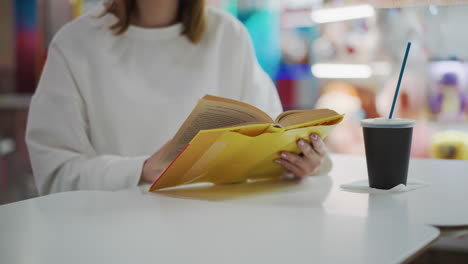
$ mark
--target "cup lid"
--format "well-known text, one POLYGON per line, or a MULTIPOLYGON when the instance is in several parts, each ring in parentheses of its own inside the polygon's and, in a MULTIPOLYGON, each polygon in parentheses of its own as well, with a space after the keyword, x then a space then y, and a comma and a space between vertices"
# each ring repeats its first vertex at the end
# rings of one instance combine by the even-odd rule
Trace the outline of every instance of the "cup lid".
POLYGON ((408 119, 394 118, 390 119, 382 117, 378 117, 380 118, 366 119, 360 121, 362 127, 379 128, 410 128, 414 127, 416 122, 412 119, 408 119))

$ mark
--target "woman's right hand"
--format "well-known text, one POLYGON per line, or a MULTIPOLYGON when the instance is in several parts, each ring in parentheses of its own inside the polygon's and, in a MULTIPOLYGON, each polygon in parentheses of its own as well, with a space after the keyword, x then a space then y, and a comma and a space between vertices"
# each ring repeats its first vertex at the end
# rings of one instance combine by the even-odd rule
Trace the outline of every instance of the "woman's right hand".
POLYGON ((162 173, 164 169, 154 169, 161 158, 163 154, 167 149, 169 145, 172 140, 170 140, 164 144, 160 149, 144 162, 142 173, 140 179, 140 183, 151 183, 155 181, 162 173))

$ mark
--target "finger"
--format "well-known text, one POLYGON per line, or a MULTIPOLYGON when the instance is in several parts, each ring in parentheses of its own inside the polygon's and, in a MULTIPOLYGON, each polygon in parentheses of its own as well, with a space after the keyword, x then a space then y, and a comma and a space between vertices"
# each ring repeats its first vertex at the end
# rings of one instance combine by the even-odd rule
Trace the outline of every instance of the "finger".
MULTIPOLYGON (((284 159, 288 161, 298 167, 304 175, 308 175, 313 173, 316 168, 320 165, 322 158, 321 156, 320 156, 312 150, 314 158, 310 159, 303 154, 299 155, 294 154, 289 152, 282 152, 281 155, 282 159, 284 159)), ((311 149, 310 145, 309 146, 311 149)))
POLYGON ((317 167, 321 165, 323 158, 324 157, 317 154, 317 153, 312 147, 309 143, 301 139, 301 140, 298 141, 298 146, 302 151, 304 155, 304 159, 305 159, 307 163, 307 167, 305 169, 309 174, 313 174, 317 167))
POLYGON ((156 170, 153 172, 155 176, 155 180, 162 176, 162 175, 164 171, 163 169, 158 169, 160 170, 156 170))
POLYGON ((298 155, 288 152, 281 152, 281 158, 286 160, 301 168, 303 170, 307 170, 308 165, 309 166, 307 158, 306 158, 302 156, 298 155))
POLYGON ((298 177, 303 178, 306 176, 306 173, 298 166, 292 163, 287 160, 283 159, 278 159, 274 161, 285 169, 293 173, 298 177))
POLYGON ((311 143, 315 152, 319 155, 323 157, 326 153, 325 145, 322 140, 316 133, 310 135, 311 143))
POLYGON ((321 157, 317 155, 316 151, 313 148, 309 143, 302 139, 300 139, 299 141, 298 139, 297 145, 300 149, 305 157, 310 161, 318 162, 319 161, 321 157))

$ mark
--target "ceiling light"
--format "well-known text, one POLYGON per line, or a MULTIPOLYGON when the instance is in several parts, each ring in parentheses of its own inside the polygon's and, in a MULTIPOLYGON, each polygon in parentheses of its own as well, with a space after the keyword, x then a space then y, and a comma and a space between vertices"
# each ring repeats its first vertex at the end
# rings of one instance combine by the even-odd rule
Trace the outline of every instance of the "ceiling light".
POLYGON ((320 78, 345 79, 366 79, 372 76, 372 70, 368 65, 362 64, 315 64, 311 66, 311 71, 315 77, 320 78))
POLYGON ((374 8, 370 5, 357 5, 353 6, 334 8, 322 9, 311 12, 311 19, 316 23, 325 23, 341 21, 370 17, 374 16, 375 12, 374 8))

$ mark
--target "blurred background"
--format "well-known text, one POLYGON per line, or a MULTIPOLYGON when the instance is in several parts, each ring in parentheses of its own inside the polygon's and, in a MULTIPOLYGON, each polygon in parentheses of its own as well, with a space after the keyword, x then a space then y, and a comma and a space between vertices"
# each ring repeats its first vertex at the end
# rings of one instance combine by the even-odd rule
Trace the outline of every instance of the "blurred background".
MULTIPOLYGON (((396 82, 407 42, 412 41, 412 46, 395 116, 416 119, 417 125, 414 131, 412 158, 468 159, 468 62, 468 36, 464 27, 468 22, 468 1, 425 1, 403 0, 399 1, 369 0, 356 1, 292 0, 208 0, 209 4, 228 11, 244 23, 250 33, 259 63, 275 83, 285 109, 331 108, 346 115, 345 121, 326 139, 331 152, 364 155, 363 140, 359 119, 388 115, 396 82)), ((0 204, 37 196, 24 139, 29 101, 34 91, 46 57, 48 44, 56 31, 64 24, 101 3, 101 0, 0 0, 0 204)))
MULTIPOLYGON (((395 115, 399 117, 417 119, 417 125, 414 130, 412 152, 412 158, 468 159, 468 35, 465 28, 468 23, 468 1, 461 0, 230 0, 207 0, 209 4, 228 11, 244 23, 250 33, 259 63, 275 83, 285 109, 331 108, 346 115, 345 121, 333 131, 326 141, 331 152, 364 155, 363 140, 359 119, 389 115, 392 98, 407 42, 412 41, 412 47, 402 85, 395 115)), ((28 107, 46 58, 48 44, 54 35, 64 24, 90 10, 102 0, 0 0, 0 205, 37 196, 26 146, 24 141, 28 107)), ((423 254, 410 263, 465 263, 468 256, 468 232, 455 232, 443 236, 423 254)))

